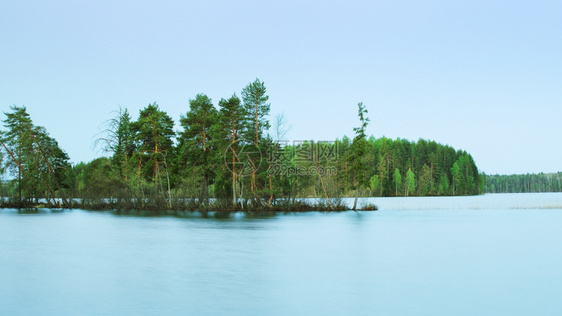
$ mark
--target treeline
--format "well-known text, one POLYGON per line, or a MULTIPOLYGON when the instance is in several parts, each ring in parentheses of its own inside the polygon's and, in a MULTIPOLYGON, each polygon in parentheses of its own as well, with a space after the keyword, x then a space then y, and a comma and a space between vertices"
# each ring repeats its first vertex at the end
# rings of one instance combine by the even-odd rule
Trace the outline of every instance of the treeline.
POLYGON ((369 138, 370 150, 366 157, 374 173, 370 179, 370 189, 372 194, 376 196, 401 196, 416 195, 420 196, 435 195, 474 195, 483 193, 485 182, 484 174, 480 174, 472 156, 465 151, 455 149, 449 146, 442 145, 435 142, 421 139, 417 142, 413 142, 403 139, 392 140, 387 138, 373 139, 369 138))
POLYGON ((355 137, 325 142, 286 141, 287 125, 283 116, 276 117, 272 127, 269 120, 270 106, 264 82, 257 79, 245 86, 240 95, 221 99, 217 108, 205 94, 199 94, 189 101, 189 108, 179 119, 180 130, 175 132, 173 119, 155 103, 145 106, 134 120, 127 109, 118 108, 95 143, 107 154, 90 162, 70 165, 68 156, 43 128, 34 125, 24 107, 13 106, 3 122, 6 130, 2 132, 2 169, 9 179, 2 187, 3 205, 46 204, 50 206, 133 209, 217 209, 240 210, 269 209, 273 210, 346 209, 339 198, 353 196, 469 195, 483 193, 485 183, 469 153, 422 139, 417 141, 366 138, 365 130, 369 122, 366 109, 361 102, 358 107, 359 126, 353 129, 355 137), (306 197, 318 197, 319 204, 311 206, 302 201, 306 197))
POLYGON ((556 173, 523 174, 513 175, 488 175, 486 178, 486 193, 528 193, 535 192, 533 193, 552 192, 562 192, 562 172, 556 173))

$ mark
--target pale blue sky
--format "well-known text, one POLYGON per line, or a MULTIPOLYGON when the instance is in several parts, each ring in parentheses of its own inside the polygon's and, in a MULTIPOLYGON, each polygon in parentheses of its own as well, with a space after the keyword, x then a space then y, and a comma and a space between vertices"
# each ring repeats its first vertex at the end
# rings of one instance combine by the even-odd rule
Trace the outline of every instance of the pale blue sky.
POLYGON ((155 101, 177 121, 188 109, 188 101, 198 93, 208 94, 216 105, 221 97, 229 97, 257 77, 265 82, 271 102, 271 118, 283 111, 293 127, 287 138, 294 140, 310 139, 329 140, 352 134, 352 128, 358 125, 357 104, 360 100, 367 106, 371 120, 367 134, 414 140, 429 139, 471 152, 481 170, 488 173, 562 172, 562 149, 560 145, 562 102, 562 1, 265 1, 5 1, 0 2, 0 109, 7 112, 12 104, 26 106, 35 123, 46 127, 75 162, 88 161, 100 155, 90 147, 100 125, 120 106, 128 108, 135 118, 141 108, 155 101))

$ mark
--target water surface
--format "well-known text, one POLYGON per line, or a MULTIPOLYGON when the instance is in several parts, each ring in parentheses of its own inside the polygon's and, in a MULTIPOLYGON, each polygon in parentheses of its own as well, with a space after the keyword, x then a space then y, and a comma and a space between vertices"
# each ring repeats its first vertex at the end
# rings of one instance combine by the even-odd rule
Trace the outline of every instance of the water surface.
POLYGON ((562 215, 562 194, 513 194, 452 198, 373 199, 382 209, 377 212, 310 213, 255 217, 238 214, 222 219, 191 216, 186 218, 117 216, 109 212, 72 211, 27 213, 14 210, 0 210, 0 315, 89 315, 112 314, 145 315, 309 315, 313 314, 340 315, 559 315, 562 311, 559 297, 562 292, 562 215))

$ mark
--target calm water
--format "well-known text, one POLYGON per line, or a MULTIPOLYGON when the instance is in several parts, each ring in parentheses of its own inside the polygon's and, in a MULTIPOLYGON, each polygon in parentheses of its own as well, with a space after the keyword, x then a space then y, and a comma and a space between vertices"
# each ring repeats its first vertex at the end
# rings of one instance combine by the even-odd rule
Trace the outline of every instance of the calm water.
POLYGON ((58 212, 45 211, 26 215, 15 210, 0 210, 0 315, 98 315, 102 314, 149 315, 460 315, 561 315, 562 308, 562 194, 515 194, 452 198, 374 199, 382 210, 375 212, 315 213, 252 217, 239 214, 223 219, 194 216, 186 218, 117 216, 109 212, 89 212, 77 210, 58 212))

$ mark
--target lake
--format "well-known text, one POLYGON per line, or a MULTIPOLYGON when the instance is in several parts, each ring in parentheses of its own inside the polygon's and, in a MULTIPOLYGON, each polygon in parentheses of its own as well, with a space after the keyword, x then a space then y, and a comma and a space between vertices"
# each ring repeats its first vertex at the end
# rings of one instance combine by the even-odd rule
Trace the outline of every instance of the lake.
POLYGON ((377 198, 368 200, 381 208, 376 212, 306 213, 269 216, 249 216, 239 213, 224 218, 206 217, 196 214, 185 217, 141 217, 116 215, 110 212, 92 212, 79 210, 23 212, 11 209, 0 210, 0 315, 370 315, 561 315, 562 309, 562 193, 544 193, 540 194, 499 194, 469 197, 401 198, 377 198))

